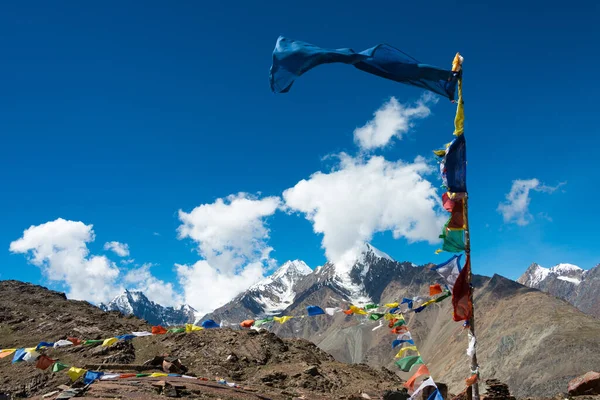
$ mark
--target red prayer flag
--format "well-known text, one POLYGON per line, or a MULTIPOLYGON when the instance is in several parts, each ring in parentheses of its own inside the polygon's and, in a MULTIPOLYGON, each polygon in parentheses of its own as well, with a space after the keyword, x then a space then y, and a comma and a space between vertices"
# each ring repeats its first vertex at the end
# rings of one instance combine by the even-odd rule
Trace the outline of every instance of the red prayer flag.
POLYGON ((138 376, 136 374, 128 373, 124 374, 120 374, 118 378, 121 379, 134 377, 138 376))
POLYGON ((454 206, 451 212, 451 216, 448 222, 448 229, 465 229, 464 201, 464 199, 454 201, 454 206))
POLYGON ((248 320, 246 320, 240 323, 240 326, 243 328, 250 328, 254 325, 255 321, 256 320, 250 319, 248 320))
POLYGON ((47 356, 45 355, 40 355, 36 362, 35 368, 36 366, 36 368, 44 370, 53 365, 55 361, 47 356))
POLYGON ((470 297, 470 286, 468 280, 470 272, 470 258, 467 254, 466 262, 455 283, 452 294, 452 302, 454 310, 453 317, 454 321, 470 320, 472 313, 472 305, 470 297))
POLYGON ((443 291, 441 286, 438 282, 438 284, 430 285, 430 289, 429 293, 431 297, 432 296, 442 293, 442 291, 443 291))
POLYGON ((343 310, 344 314, 348 315, 352 315, 353 314, 353 310, 349 309, 351 310, 343 310))
POLYGON ((159 325, 160 326, 153 326, 152 329, 152 334, 166 334, 168 331, 166 329, 159 325))
POLYGON ((79 338, 73 337, 67 337, 67 340, 72 342, 74 346, 80 345, 81 344, 81 340, 79 338))
POLYGON ((414 391, 414 387, 416 379, 424 375, 430 375, 430 373, 426 365, 422 364, 411 378, 404 383, 404 385, 408 390, 413 391, 414 391))
POLYGON ((451 199, 448 193, 449 192, 447 192, 442 195, 443 205, 444 209, 449 212, 452 212, 453 209, 455 204, 454 200, 451 199))

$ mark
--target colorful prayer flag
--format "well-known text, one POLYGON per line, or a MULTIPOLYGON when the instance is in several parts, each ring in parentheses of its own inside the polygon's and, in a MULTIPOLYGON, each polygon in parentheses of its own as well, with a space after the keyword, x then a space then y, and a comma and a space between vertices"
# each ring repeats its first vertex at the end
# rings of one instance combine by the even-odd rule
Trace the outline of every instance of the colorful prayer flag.
POLYGON ((406 353, 408 351, 413 351, 417 353, 417 355, 420 355, 418 350, 416 346, 406 346, 408 347, 401 348, 397 354, 396 354, 395 358, 402 358, 405 352, 406 353))
POLYGON ((304 42, 279 36, 273 54, 273 63, 271 67, 269 77, 271 90, 276 93, 287 93, 296 79, 313 68, 323 64, 332 63, 341 63, 350 64, 360 70, 398 82, 423 88, 448 98, 454 100, 457 82, 460 72, 443 69, 421 63, 399 50, 387 44, 381 44, 358 53, 351 49, 326 49, 304 42))
POLYGON ((395 362, 396 365, 404 372, 409 372, 415 364, 416 365, 423 364, 423 361, 420 355, 415 355, 417 356, 408 356, 401 359, 395 362))
POLYGON ((466 222, 464 204, 464 199, 459 199, 455 201, 455 203, 450 218, 447 223, 448 229, 453 230, 459 230, 466 229, 466 222))
POLYGON ((68 366, 59 362, 55 362, 52 366, 52 372, 58 372, 64 369, 68 368, 68 366))
POLYGON ((293 316, 284 316, 280 317, 273 317, 273 320, 280 323, 281 324, 283 324, 293 318, 293 316))
POLYGON ((313 316, 325 314, 325 313, 322 308, 321 308, 317 306, 306 306, 307 310, 308 316, 313 316))
POLYGON ((113 337, 114 338, 109 338, 104 340, 102 344, 103 347, 108 347, 117 342, 118 340, 117 338, 113 337))
POLYGON ((47 356, 45 355, 40 355, 37 360, 35 367, 39 369, 44 370, 53 365, 55 361, 47 356))
POLYGON ((414 386, 416 379, 417 379, 422 376, 426 375, 430 375, 430 373, 426 365, 422 364, 417 370, 414 375, 405 382, 404 385, 409 391, 414 391, 414 386))
POLYGON ((445 279, 446 283, 451 291, 461 270, 460 261, 462 254, 454 256, 447 261, 430 269, 436 272, 445 279))
POLYGON ((87 370, 81 368, 71 367, 67 373, 71 380, 71 381, 75 381, 80 377, 85 374, 87 370))
POLYGON ((239 324, 243 328, 250 328, 254 325, 255 321, 256 320, 250 319, 249 320, 245 320, 239 324))
POLYGON ((447 148, 446 153, 440 165, 443 181, 449 192, 460 193, 467 192, 466 183, 466 145, 465 134, 459 136, 451 142, 450 146, 447 148))
POLYGON ((84 380, 84 384, 90 384, 99 379, 104 375, 104 372, 96 371, 88 371, 85 373, 84 380))
POLYGON ((454 286, 452 293, 452 302, 454 310, 454 314, 453 317, 454 321, 471 320, 472 306, 470 295, 470 286, 468 280, 470 272, 470 258, 467 254, 466 263, 459 275, 454 286))
POLYGON ((203 328, 207 329, 220 328, 220 325, 218 324, 213 320, 209 319, 210 320, 206 320, 201 324, 203 328))
POLYGON ((443 291, 441 286, 438 282, 438 284, 430 285, 429 289, 429 293, 431 297, 432 296, 442 293, 442 291, 443 291))
POLYGON ((442 233, 439 238, 443 239, 443 245, 442 250, 445 251, 455 253, 461 252, 465 250, 464 235, 464 230, 450 230, 446 224, 443 229, 442 233))
POLYGON ((159 325, 160 326, 153 326, 151 330, 151 331, 153 335, 162 334, 166 334, 168 331, 166 329, 159 325))
POLYGON ((387 303, 386 302, 385 307, 390 308, 397 308, 399 305, 399 303, 395 302, 393 303, 387 303))
POLYGON ((382 318, 386 314, 380 313, 372 313, 369 315, 369 319, 374 320, 378 320, 382 318))
POLYGON ((9 356, 14 353, 17 349, 3 349, 1 350, 0 351, 0 359, 5 357, 9 356))
MULTIPOLYGON (((421 385, 416 389, 412 395, 411 394, 410 400, 413 400, 417 398, 421 393, 425 387, 429 386, 433 386, 437 388, 436 384, 435 383, 431 377, 421 383, 421 385)), ((431 399, 432 400, 437 399, 436 395, 435 397, 434 395, 434 399, 431 399)), ((429 397, 428 400, 431 400, 429 397)), ((435 395, 435 391, 433 394, 435 395)))
POLYGON ((24 360, 23 359, 23 358, 26 354, 26 352, 24 348, 20 348, 15 351, 12 361, 12 363, 16 363, 24 360))
POLYGON ((366 310, 375 309, 379 307, 379 305, 375 304, 368 304, 364 306, 365 311, 366 310))

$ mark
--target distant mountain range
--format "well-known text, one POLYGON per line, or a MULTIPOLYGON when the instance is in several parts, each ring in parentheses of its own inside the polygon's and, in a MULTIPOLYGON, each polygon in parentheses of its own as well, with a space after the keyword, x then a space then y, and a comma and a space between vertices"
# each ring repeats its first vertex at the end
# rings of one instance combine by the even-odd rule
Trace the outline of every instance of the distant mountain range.
POLYGON ((178 308, 169 307, 165 307, 149 300, 142 291, 131 291, 125 290, 123 293, 115 297, 112 301, 107 304, 100 303, 99 308, 105 311, 118 311, 125 315, 134 315, 144 320, 153 325, 160 325, 164 326, 175 325, 182 325, 188 323, 193 323, 198 319, 197 311, 188 305, 183 305, 178 308))
POLYGON ((570 264, 559 264, 551 268, 545 268, 535 263, 533 263, 517 281, 523 285, 543 291, 567 301, 586 313, 600 318, 600 264, 589 270, 584 270, 577 266, 570 264))
MULTIPOLYGON (((577 310, 555 296, 568 300, 585 312, 597 315, 600 266, 588 271, 569 264, 563 264, 547 269, 533 263, 517 283, 498 275, 491 277, 474 275, 478 353, 483 378, 492 377, 507 382, 517 397, 550 395, 564 390, 569 379, 600 366, 600 320, 577 310)), ((212 319, 226 326, 233 326, 245 319, 276 315, 306 315, 306 305, 346 308, 350 304, 383 303, 396 301, 404 297, 415 298, 427 296, 431 283, 443 283, 440 277, 426 266, 418 266, 410 262, 398 262, 368 243, 350 265, 336 265, 329 262, 313 270, 300 260, 286 262, 270 276, 255 284, 223 306, 198 319, 191 307, 183 305, 181 309, 165 308, 151 302, 138 292, 126 292, 111 302, 105 309, 116 309, 126 314, 132 313, 153 323, 172 325, 212 319)), ((340 313, 335 315, 304 319, 293 319, 283 325, 273 324, 267 328, 283 337, 300 337, 310 340, 342 362, 367 364, 378 367, 384 366, 394 369, 389 330, 379 323, 340 313)), ((407 321, 419 350, 436 380, 450 383, 450 390, 456 392, 463 390, 462 383, 471 372, 466 354, 467 338, 461 324, 452 321, 451 301, 431 305, 419 314, 406 314, 407 321)), ((405 380, 410 375, 400 373, 405 380)))
MULTIPOLYGON (((514 394, 519 397, 548 395, 562 391, 570 379, 600 365, 600 320, 584 314, 563 301, 498 275, 491 278, 474 275, 478 353, 483 378, 494 377, 508 383, 514 394)), ((276 272, 278 279, 286 282, 286 296, 275 295, 268 281, 261 282, 223 306, 203 317, 227 324, 278 313, 282 315, 306 315, 306 305, 346 308, 349 304, 382 303, 397 301, 403 297, 427 296, 431 283, 442 283, 441 278, 426 266, 417 266, 410 262, 398 262, 369 244, 365 244, 363 250, 351 265, 341 266, 329 262, 309 273, 307 269, 283 268, 276 272), (286 271, 295 271, 289 278, 286 271), (271 304, 263 299, 275 299, 271 304)), ((335 315, 304 319, 293 319, 283 325, 273 324, 267 328, 283 337, 302 337, 313 342, 340 361, 352 363, 366 363, 373 366, 394 368, 389 329, 376 322, 340 313, 335 315)), ((461 324, 453 322, 451 302, 446 301, 427 308, 419 314, 405 314, 419 350, 436 380, 449 383, 452 392, 462 391, 465 377, 470 375, 469 362, 465 352, 468 340, 461 324)), ((576 279, 575 275, 566 274, 562 277, 576 279)), ((401 374, 406 380, 411 374, 401 374)))

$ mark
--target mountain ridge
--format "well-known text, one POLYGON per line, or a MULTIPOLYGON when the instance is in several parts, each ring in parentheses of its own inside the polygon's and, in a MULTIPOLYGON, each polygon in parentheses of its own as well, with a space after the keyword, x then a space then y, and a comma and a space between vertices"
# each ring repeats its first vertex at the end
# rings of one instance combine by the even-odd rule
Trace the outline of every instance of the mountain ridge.
POLYGON ((585 270, 572 264, 562 263, 550 268, 545 268, 536 263, 532 263, 522 275, 518 278, 517 282, 529 287, 543 291, 569 302, 582 311, 590 315, 600 318, 600 264, 588 270, 585 270))
POLYGON ((126 289, 122 294, 118 295, 107 304, 100 303, 97 307, 104 311, 117 311, 125 315, 134 315, 139 318, 147 321, 153 325, 161 325, 165 326, 178 325, 182 325, 188 323, 194 323, 198 318, 198 313, 194 308, 186 304, 181 305, 178 309, 173 307, 165 307, 148 299, 142 291, 131 291, 126 289))

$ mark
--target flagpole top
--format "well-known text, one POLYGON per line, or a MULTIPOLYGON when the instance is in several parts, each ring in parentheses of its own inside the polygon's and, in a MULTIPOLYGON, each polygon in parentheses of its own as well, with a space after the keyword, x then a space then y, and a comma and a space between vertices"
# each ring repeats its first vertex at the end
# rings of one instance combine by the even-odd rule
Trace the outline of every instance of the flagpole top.
POLYGON ((464 57, 461 56, 459 52, 457 52, 452 62, 452 71, 455 72, 459 72, 462 68, 462 64, 464 60, 464 57))

